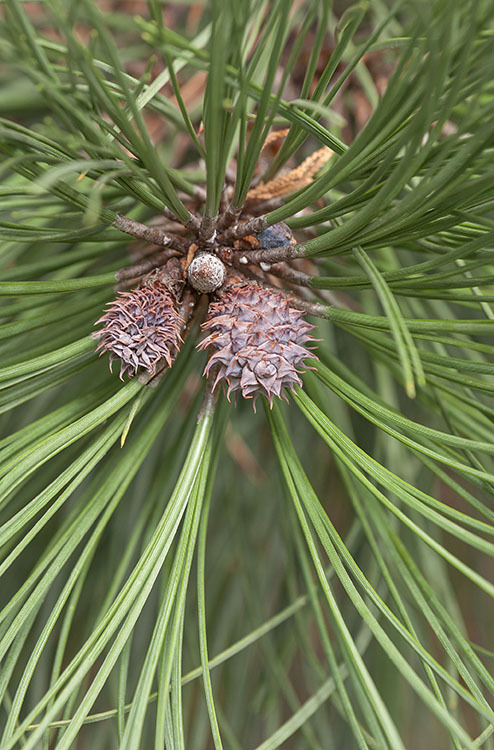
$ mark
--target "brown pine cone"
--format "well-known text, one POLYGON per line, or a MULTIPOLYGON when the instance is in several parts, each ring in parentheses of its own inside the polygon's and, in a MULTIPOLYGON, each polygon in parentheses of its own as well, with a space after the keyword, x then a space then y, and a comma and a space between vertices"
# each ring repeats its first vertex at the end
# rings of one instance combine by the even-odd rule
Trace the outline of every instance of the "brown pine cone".
POLYGON ((214 302, 209 306, 208 318, 201 327, 212 332, 197 346, 202 350, 212 346, 214 350, 203 373, 208 375, 213 367, 219 367, 213 388, 223 379, 228 383, 227 396, 236 391, 240 390, 244 398, 254 398, 254 403, 260 394, 265 395, 272 407, 273 396, 287 398, 281 391, 286 387, 294 389, 295 384, 301 385, 300 368, 307 358, 313 358, 314 354, 304 346, 309 341, 315 340, 308 334, 314 327, 304 320, 302 312, 291 307, 286 299, 279 293, 254 285, 232 287, 223 293, 219 301, 214 302))
POLYGON ((176 298, 171 290, 168 273, 166 269, 157 269, 146 276, 140 286, 128 292, 121 292, 116 300, 110 303, 106 312, 95 324, 104 323, 103 329, 92 336, 100 340, 96 351, 100 350, 100 356, 106 351, 110 352, 110 372, 115 359, 121 359, 120 377, 123 381, 124 375, 134 376, 140 366, 151 374, 155 374, 157 364, 164 359, 170 368, 175 358, 182 342, 180 334, 182 321, 178 312, 176 298))

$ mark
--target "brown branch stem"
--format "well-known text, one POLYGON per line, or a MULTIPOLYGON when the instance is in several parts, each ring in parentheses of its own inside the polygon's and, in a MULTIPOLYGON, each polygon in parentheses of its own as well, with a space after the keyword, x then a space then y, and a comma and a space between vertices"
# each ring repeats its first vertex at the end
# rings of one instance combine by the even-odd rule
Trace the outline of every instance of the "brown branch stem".
POLYGON ((168 249, 141 263, 120 269, 115 274, 116 281, 120 282, 142 276, 154 269, 167 263, 170 258, 175 256, 176 250, 168 249))
POLYGON ((217 226, 218 230, 222 230, 228 227, 237 221, 243 209, 231 204, 230 203, 221 215, 220 215, 217 226))
MULTIPOLYGON (((293 268, 286 263, 277 263, 270 266, 269 273, 290 282, 300 286, 311 287, 311 281, 312 277, 303 272, 293 268)), ((250 258, 250 254, 246 257, 250 258)))
POLYGON ((167 233, 162 229, 158 227, 152 227, 133 220, 121 214, 117 214, 112 225, 121 231, 134 237, 149 242, 149 243, 165 247, 174 246, 181 249, 187 244, 183 239, 167 233))
POLYGON ((275 264, 281 262, 290 260, 295 258, 304 257, 306 248, 302 245, 285 245, 283 246, 266 249, 237 251, 241 257, 245 257, 249 263, 260 264, 261 262, 270 264, 271 263, 275 264))
POLYGON ((264 216, 259 216, 248 220, 239 224, 235 224, 221 233, 218 239, 222 244, 228 244, 229 241, 242 238, 245 236, 258 233, 267 226, 267 222, 264 216))
POLYGON ((192 214, 191 214, 189 219, 186 225, 185 226, 187 230, 193 232, 195 235, 199 230, 199 226, 200 228, 201 223, 200 219, 196 216, 192 214))
POLYGON ((201 245, 211 245, 216 239, 216 230, 218 219, 217 215, 216 217, 203 216, 199 227, 198 234, 198 240, 201 245))

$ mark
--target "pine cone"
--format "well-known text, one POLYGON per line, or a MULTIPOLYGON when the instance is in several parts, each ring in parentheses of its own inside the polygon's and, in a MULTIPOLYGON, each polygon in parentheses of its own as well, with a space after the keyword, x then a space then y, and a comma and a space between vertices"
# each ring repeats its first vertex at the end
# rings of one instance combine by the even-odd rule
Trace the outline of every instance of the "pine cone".
POLYGON ((102 354, 106 351, 110 352, 110 372, 115 359, 121 359, 120 379, 127 374, 130 378, 136 374, 138 367, 142 367, 154 376, 159 360, 165 359, 170 368, 181 345, 180 329, 181 321, 177 308, 176 296, 170 291, 172 287, 166 269, 157 269, 146 276, 141 285, 132 291, 120 293, 118 298, 109 304, 109 308, 95 324, 104 323, 102 331, 92 334, 94 338, 100 339, 97 349, 102 354))
POLYGON ((295 383, 301 385, 298 368, 303 365, 304 360, 315 356, 303 345, 314 340, 308 333, 315 327, 304 321, 302 312, 292 308, 282 294, 254 285, 234 287, 223 293, 220 300, 210 304, 208 318, 202 327, 212 332, 197 346, 202 350, 210 346, 215 350, 207 364, 204 374, 208 376, 212 368, 219 366, 213 388, 223 379, 228 383, 227 398, 232 392, 240 390, 244 398, 254 398, 254 409, 257 396, 264 394, 272 407, 273 396, 281 397, 283 388, 288 387, 293 391, 295 383))

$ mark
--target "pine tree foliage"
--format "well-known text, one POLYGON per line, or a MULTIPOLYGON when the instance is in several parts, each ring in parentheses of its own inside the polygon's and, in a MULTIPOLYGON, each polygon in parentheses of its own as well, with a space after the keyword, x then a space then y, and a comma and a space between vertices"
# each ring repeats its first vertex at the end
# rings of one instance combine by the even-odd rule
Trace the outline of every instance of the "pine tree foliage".
POLYGON ((263 748, 493 748, 492 651, 494 434, 493 133, 492 3, 487 0, 381 0, 353 5, 316 0, 209 0, 197 3, 2 0, 0 4, 0 342, 0 748, 263 748), (202 376, 208 356, 198 349, 206 301, 199 302, 176 361, 153 378, 144 372, 122 383, 97 353, 93 327, 117 292, 133 287, 128 268, 148 262, 170 228, 181 238, 192 228, 208 243, 216 229, 237 244, 284 221, 296 244, 251 249, 252 271, 305 301, 318 353, 287 403, 259 398, 257 412, 241 397, 235 407, 202 376), (368 104, 369 116, 359 121, 358 98, 368 104))

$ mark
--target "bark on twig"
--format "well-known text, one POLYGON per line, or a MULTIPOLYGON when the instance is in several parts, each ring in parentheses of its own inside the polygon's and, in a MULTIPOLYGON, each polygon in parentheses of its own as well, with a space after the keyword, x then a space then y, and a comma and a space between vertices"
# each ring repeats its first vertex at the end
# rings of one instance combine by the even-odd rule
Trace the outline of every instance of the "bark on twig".
POLYGON ((143 276, 141 275, 139 276, 135 276, 124 280, 116 284, 114 288, 115 292, 126 291, 134 288, 138 286, 142 280, 143 276))
POLYGON ((259 232, 267 226, 267 222, 264 216, 259 216, 239 224, 235 224, 223 232, 218 239, 223 244, 228 244, 228 241, 239 239, 251 234, 255 234, 259 232))
POLYGON ((231 204, 227 206, 227 207, 219 218, 217 226, 218 230, 221 230, 228 227, 237 221, 242 211, 242 208, 239 208, 231 204))
POLYGON ((142 276, 156 268, 166 264, 169 259, 175 255, 175 251, 171 249, 168 249, 147 260, 142 263, 120 269, 115 274, 116 281, 121 282, 138 277, 142 276))
POLYGON ((218 218, 217 216, 214 217, 204 216, 201 221, 198 232, 198 240, 201 245, 211 245, 216 239, 216 229, 218 218))
POLYGON ((144 240, 150 243, 164 247, 174 246, 181 249, 188 243, 182 238, 178 238, 174 235, 169 234, 159 227, 152 227, 138 222, 120 214, 117 214, 112 225, 121 231, 138 239, 144 240))
POLYGON ((283 246, 266 249, 239 251, 240 256, 246 258, 248 263, 253 263, 258 265, 261 263, 274 264, 296 258, 304 257, 305 251, 304 245, 285 245, 283 246))
POLYGON ((191 214, 189 220, 185 226, 187 230, 188 230, 194 233, 197 233, 201 224, 201 223, 200 219, 196 216, 191 214))
MULTIPOLYGON (((286 263, 276 263, 271 265, 268 272, 285 280, 300 286, 311 287, 311 276, 303 272, 293 268, 286 263)), ((250 259, 250 253, 246 256, 250 259)))

